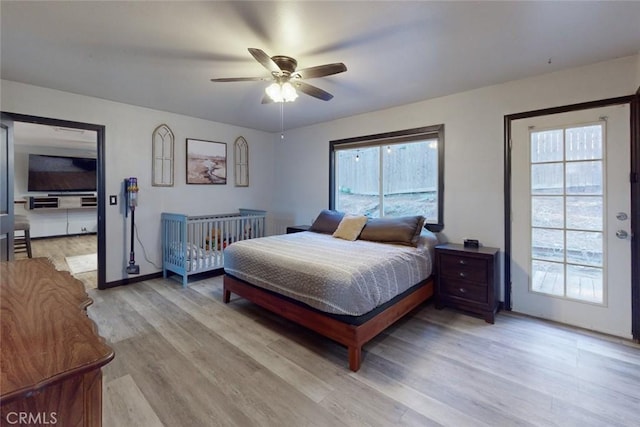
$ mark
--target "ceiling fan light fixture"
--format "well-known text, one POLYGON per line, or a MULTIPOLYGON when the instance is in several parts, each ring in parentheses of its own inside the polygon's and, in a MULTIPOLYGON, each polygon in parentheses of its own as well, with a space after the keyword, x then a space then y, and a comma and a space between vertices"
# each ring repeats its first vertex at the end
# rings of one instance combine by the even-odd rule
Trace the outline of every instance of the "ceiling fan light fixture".
POLYGON ((280 85, 277 83, 272 83, 272 84, 268 86, 265 90, 266 94, 275 102, 283 102, 283 100, 280 85))
POLYGON ((295 101, 298 96, 298 95, 293 85, 290 82, 286 82, 282 84, 281 89, 282 97, 284 98, 285 102, 291 102, 295 101))
POLYGON ((276 103, 287 102, 294 102, 298 95, 293 85, 289 82, 279 83, 275 82, 268 86, 265 90, 266 94, 276 103))

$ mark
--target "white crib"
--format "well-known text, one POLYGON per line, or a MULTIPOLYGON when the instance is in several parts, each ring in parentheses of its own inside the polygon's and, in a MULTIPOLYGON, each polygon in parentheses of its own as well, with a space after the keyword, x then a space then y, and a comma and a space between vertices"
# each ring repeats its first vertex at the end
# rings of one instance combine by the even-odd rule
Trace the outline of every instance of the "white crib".
POLYGON ((197 216, 190 216, 182 214, 168 213, 161 213, 162 227, 163 277, 168 277, 168 273, 172 272, 182 276, 182 284, 186 288, 189 275, 223 268, 224 248, 236 241, 265 236, 266 211, 247 209, 240 209, 238 213, 197 216))

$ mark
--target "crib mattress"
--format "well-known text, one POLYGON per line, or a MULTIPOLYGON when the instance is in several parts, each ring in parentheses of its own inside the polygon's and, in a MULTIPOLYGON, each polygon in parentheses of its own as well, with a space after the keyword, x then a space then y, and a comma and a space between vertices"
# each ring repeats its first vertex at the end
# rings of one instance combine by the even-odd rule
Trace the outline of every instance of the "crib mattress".
POLYGON ((322 311, 335 314, 357 316, 365 314, 427 278, 432 272, 433 248, 435 241, 423 237, 417 247, 412 247, 359 240, 349 241, 335 238, 330 235, 311 232, 291 233, 236 242, 224 250, 224 271, 229 274, 252 284, 289 297, 322 311))

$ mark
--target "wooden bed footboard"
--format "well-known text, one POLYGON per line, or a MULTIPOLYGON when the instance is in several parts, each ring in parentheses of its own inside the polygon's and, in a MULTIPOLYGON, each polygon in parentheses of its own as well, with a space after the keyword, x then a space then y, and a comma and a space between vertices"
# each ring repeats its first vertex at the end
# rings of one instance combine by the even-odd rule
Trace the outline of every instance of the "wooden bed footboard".
POLYGON ((354 325, 343 322, 332 317, 291 302, 276 295, 249 284, 225 273, 223 281, 223 303, 229 303, 232 292, 264 308, 346 346, 348 350, 349 368, 355 372, 360 368, 361 360, 362 346, 405 315, 432 296, 434 291, 433 275, 420 283, 414 291, 360 325, 354 325))

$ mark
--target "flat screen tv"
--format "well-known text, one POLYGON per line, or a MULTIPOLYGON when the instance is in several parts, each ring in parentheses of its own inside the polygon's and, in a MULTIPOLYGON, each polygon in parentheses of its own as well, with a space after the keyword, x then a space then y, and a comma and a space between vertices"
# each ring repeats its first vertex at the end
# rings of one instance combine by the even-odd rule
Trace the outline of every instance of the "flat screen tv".
POLYGON ((97 175, 96 173, 97 163, 95 158, 29 154, 28 171, 28 191, 33 192, 92 192, 97 191, 97 175))

